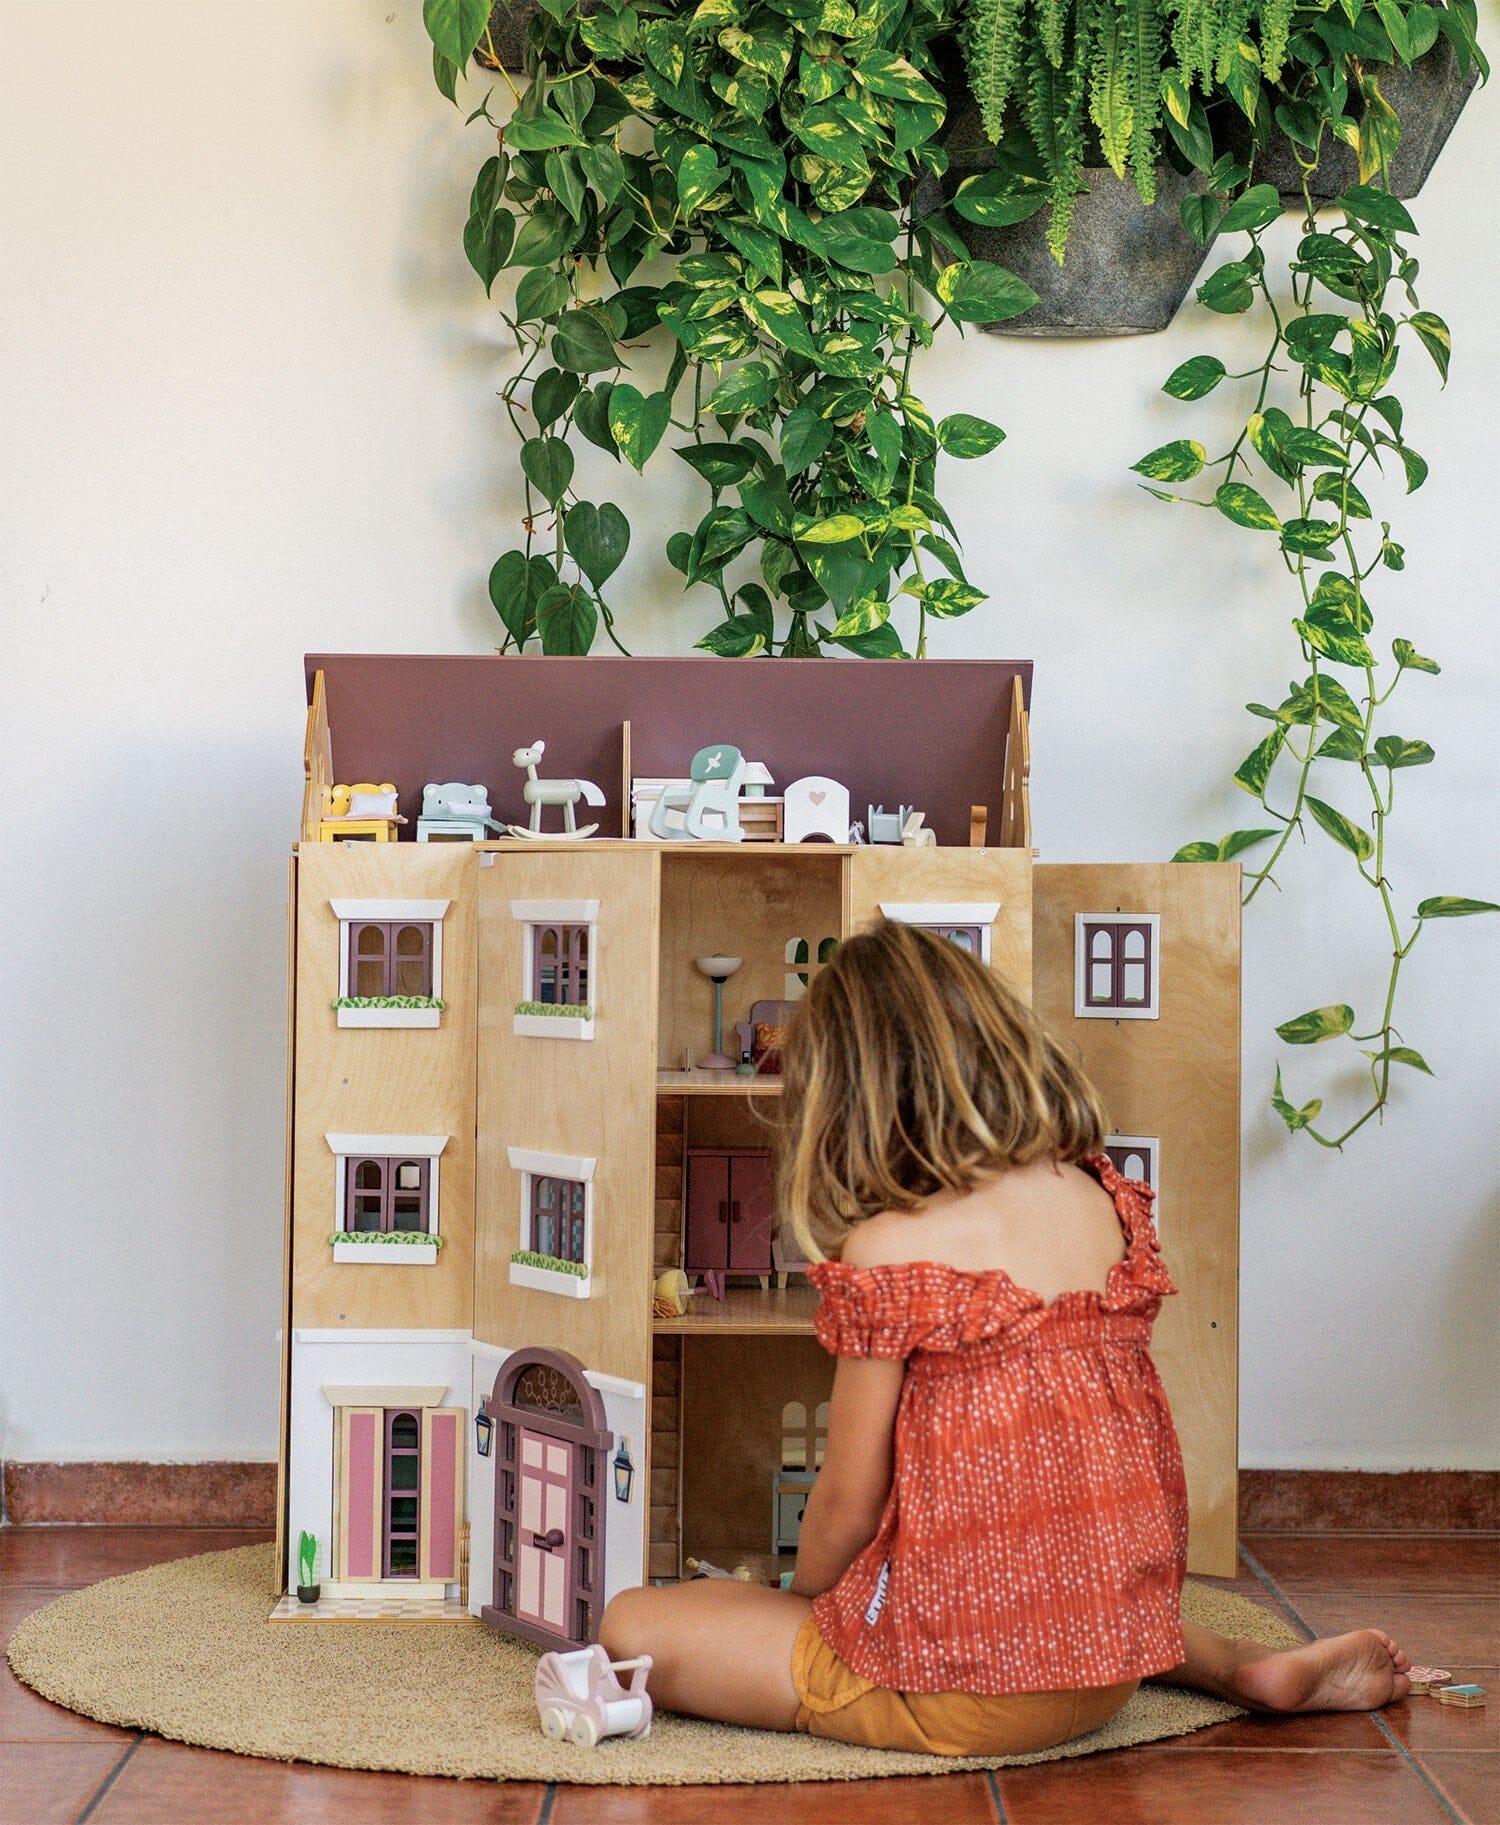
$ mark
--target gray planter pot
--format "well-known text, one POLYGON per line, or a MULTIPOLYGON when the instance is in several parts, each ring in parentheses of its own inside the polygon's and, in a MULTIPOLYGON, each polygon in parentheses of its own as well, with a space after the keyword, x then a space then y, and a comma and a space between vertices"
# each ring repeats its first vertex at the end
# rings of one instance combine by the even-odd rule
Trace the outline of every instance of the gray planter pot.
MULTIPOLYGON (((1023 278, 1039 296, 1039 304, 1016 319, 982 326, 990 334, 1040 338, 1110 337, 1158 332, 1172 322, 1207 255, 1182 226, 1180 212, 1182 198, 1204 186, 1201 174, 1184 177, 1165 164, 1159 168, 1155 203, 1143 205, 1131 178, 1121 179, 1103 164, 1084 170, 1085 191, 1076 201, 1064 265, 1058 267, 1047 244, 1047 210, 1009 227, 983 228, 949 215, 975 258, 996 262, 1023 278)), ((984 135, 976 106, 962 104, 945 142, 951 163, 941 180, 926 180, 917 193, 916 208, 926 213, 952 197, 963 179, 992 167, 995 149, 984 135)))
MULTIPOLYGON (((1466 77, 1461 71, 1455 51, 1447 39, 1441 39, 1409 69, 1398 66, 1378 66, 1381 92, 1400 118, 1402 133, 1388 172, 1390 194, 1406 200, 1418 195, 1478 80, 1478 70, 1472 64, 1466 77)), ((1288 209, 1302 206, 1301 170, 1291 143, 1278 130, 1254 163, 1254 181, 1276 184, 1288 209)), ((1315 203, 1327 202, 1359 181, 1356 153, 1340 141, 1326 147, 1314 176, 1311 193, 1315 203)), ((1236 114, 1230 149, 1242 160, 1249 158, 1249 126, 1236 114)))
MULTIPOLYGON (((500 66, 511 72, 524 71, 524 56, 528 23, 538 9, 537 0, 497 0, 491 11, 489 26, 491 36, 500 59, 500 66)), ((484 67, 495 68, 483 50, 475 52, 475 59, 484 67)))

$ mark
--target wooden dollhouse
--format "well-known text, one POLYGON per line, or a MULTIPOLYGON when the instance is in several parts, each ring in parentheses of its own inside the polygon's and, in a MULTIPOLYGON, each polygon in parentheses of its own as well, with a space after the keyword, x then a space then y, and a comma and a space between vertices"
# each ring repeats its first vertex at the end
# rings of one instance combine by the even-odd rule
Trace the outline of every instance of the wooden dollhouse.
POLYGON ((299 1613, 288 1590, 287 1542, 315 1534, 325 1569, 317 1615, 477 1616, 544 1646, 589 1639, 614 1590, 682 1575, 684 1556, 787 1567, 821 1451, 833 1368, 813 1336, 814 1295, 777 1228, 769 1153, 781 1081, 765 1068, 783 1017, 838 941, 882 913, 940 929, 1006 975, 1082 1060, 1110 1109, 1116 1162, 1158 1186, 1164 1245, 1181 1293, 1162 1314, 1156 1345, 1188 1460, 1194 1570, 1229 1575, 1235 1555, 1239 973, 1239 871, 1234 865, 1043 864, 1031 849, 1027 732, 1032 667, 1022 663, 314 656, 307 661, 306 796, 292 867, 286 1296, 277 1615, 299 1613), (653 802, 711 744, 736 743, 764 800, 738 842, 645 837, 653 802), (530 816, 514 755, 542 739, 548 776, 600 782, 599 835, 489 836, 530 816), (787 841, 783 804, 795 784, 838 787, 882 836, 918 809, 936 843, 787 841), (723 963, 723 1035, 748 1034, 760 1063, 748 1073, 698 1065, 715 1036, 715 984, 699 965, 723 963), (458 799, 485 811, 456 830, 414 828, 424 802, 449 823, 458 799), (696 1284, 690 1296, 653 1306, 654 1280, 679 1268, 696 1284), (372 832, 339 828, 405 808, 412 822, 372 832))

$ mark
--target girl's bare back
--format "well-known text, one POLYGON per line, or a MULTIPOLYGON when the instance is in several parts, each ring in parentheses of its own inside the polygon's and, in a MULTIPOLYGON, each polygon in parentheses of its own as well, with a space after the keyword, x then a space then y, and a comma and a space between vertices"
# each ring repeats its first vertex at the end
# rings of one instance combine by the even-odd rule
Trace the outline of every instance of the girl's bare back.
POLYGON ((1048 1305, 1066 1290, 1104 1290, 1110 1270, 1125 1257, 1125 1241, 1112 1199, 1093 1175, 1076 1165, 1041 1160, 998 1173, 967 1193, 941 1196, 914 1212, 890 1211, 859 1224, 847 1239, 842 1258, 854 1267, 930 1260, 973 1272, 1002 1269, 1017 1286, 1039 1295, 1048 1305))

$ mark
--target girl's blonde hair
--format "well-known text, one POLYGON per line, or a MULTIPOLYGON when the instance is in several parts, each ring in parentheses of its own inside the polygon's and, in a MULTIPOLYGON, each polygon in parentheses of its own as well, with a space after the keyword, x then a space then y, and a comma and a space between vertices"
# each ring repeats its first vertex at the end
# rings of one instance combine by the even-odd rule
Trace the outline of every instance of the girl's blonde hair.
POLYGON ((869 932, 845 940, 817 973, 785 1036, 779 1182, 781 1208, 810 1259, 838 1253, 853 1224, 888 1209, 913 1210, 942 1192, 965 1193, 995 1172, 1046 1156, 1072 1162, 1100 1148, 1106 1126, 1097 1095, 1080 1070, 1052 1043, 1024 1002, 981 960, 935 932, 882 919, 869 932))

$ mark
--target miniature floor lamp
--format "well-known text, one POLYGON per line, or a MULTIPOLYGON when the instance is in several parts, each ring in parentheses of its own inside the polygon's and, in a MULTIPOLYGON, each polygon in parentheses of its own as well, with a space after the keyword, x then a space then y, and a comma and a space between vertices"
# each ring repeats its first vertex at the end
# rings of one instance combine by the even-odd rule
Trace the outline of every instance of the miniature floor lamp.
POLYGON ((695 959, 696 968, 714 984, 715 1000, 714 1051, 696 1061, 699 1069, 716 1070, 734 1070, 737 1061, 723 1052, 723 984, 741 968, 742 959, 736 957, 706 956, 695 959))

